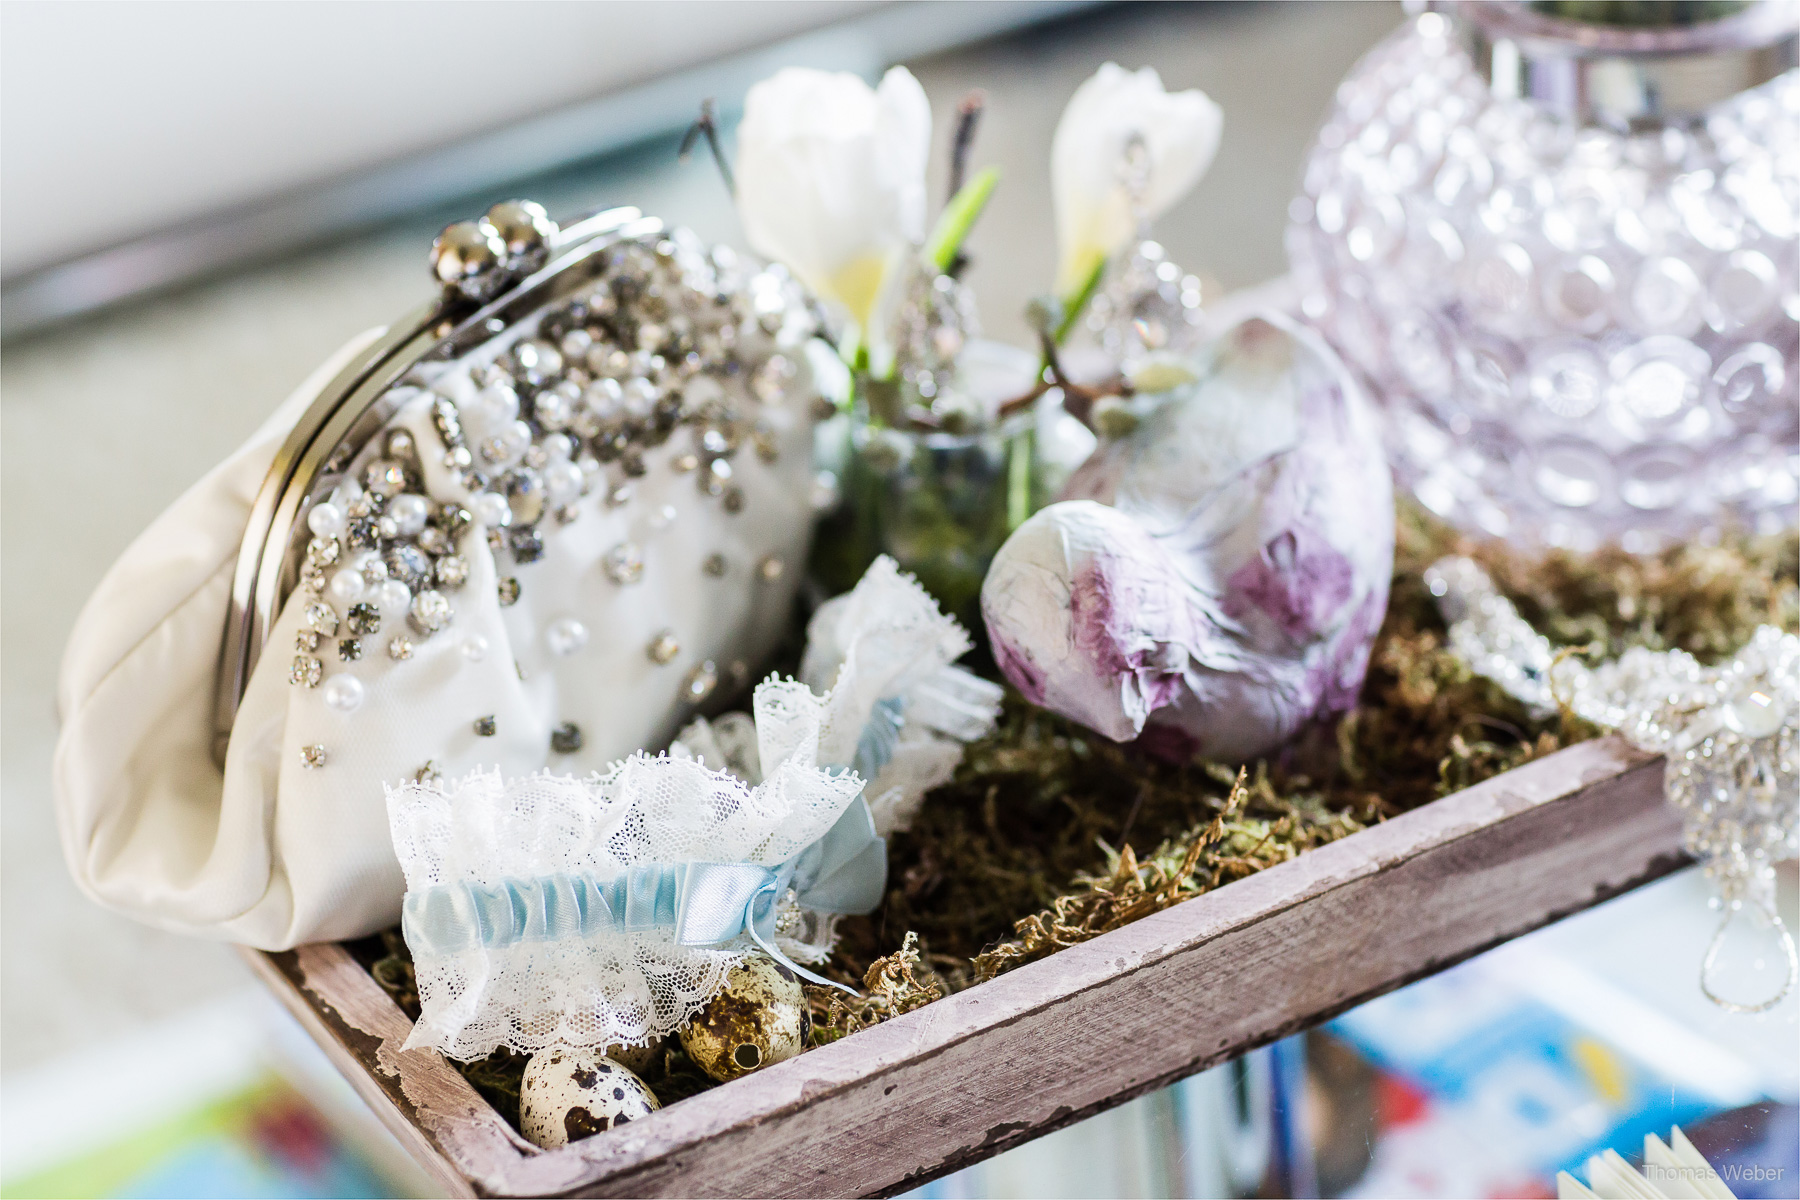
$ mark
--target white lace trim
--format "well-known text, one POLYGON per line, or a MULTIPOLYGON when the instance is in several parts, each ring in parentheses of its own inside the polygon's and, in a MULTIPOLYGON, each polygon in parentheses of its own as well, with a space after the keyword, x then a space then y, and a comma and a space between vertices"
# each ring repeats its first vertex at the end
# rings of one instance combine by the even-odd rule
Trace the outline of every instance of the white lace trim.
MULTIPOLYGON (((913 692, 970 649, 969 636, 953 618, 940 612, 934 600, 912 577, 902 573, 890 557, 876 559, 854 590, 822 604, 811 620, 799 677, 807 687, 829 693, 833 715, 819 749, 825 762, 848 763, 854 758, 861 732, 878 701, 902 695, 908 699, 908 723, 913 722, 913 692)), ((992 710, 997 711, 1000 689, 958 670, 957 675, 993 692, 992 710)))
MULTIPOLYGON (((814 688, 832 687, 833 700, 859 716, 858 732, 879 700, 901 697, 904 722, 894 754, 865 789, 878 835, 908 829, 928 791, 949 781, 963 758, 963 744, 984 736, 994 727, 1004 690, 999 686, 951 664, 971 647, 968 636, 955 619, 940 612, 927 592, 888 557, 880 557, 852 592, 822 604, 810 623, 800 677, 814 688)), ((845 755, 828 761, 848 761, 856 748, 852 739, 847 753, 840 742, 828 744, 821 753, 845 755)))
POLYGON ((481 1058, 502 1047, 528 1054, 557 1043, 575 1046, 638 1045, 670 1034, 723 987, 728 972, 748 957, 751 947, 704 948, 676 947, 666 931, 650 931, 595 938, 528 943, 449 956, 420 957, 414 965, 422 1011, 405 1048, 431 1047, 463 1062, 481 1058))
MULTIPOLYGON (((810 623, 800 679, 812 690, 831 689, 829 729, 821 738, 820 757, 824 762, 848 762, 876 703, 889 697, 902 697, 904 722, 892 757, 865 789, 878 835, 909 828, 927 792, 949 781, 963 757, 963 744, 985 736, 993 728, 1004 690, 999 686, 951 664, 971 646, 967 634, 954 619, 941 613, 928 593, 888 557, 880 557, 853 590, 822 605, 810 623)), ((766 726, 761 708, 754 721, 740 712, 692 722, 680 732, 671 751, 757 783, 761 769, 752 735, 766 726)))

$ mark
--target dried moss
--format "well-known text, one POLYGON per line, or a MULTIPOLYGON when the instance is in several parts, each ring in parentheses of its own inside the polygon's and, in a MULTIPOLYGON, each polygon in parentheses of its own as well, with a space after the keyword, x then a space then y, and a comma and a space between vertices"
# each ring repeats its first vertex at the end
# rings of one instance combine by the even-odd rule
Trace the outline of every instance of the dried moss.
POLYGON ((908 930, 900 949, 871 963, 862 980, 864 994, 847 1000, 843 992, 815 985, 804 985, 812 1013, 812 1042, 814 1046, 826 1044, 942 998, 948 990, 932 969, 921 962, 917 933, 908 930))
POLYGON ((420 1013, 420 1006, 411 954, 398 928, 383 930, 378 936, 382 956, 367 965, 373 976, 410 1020, 416 1021, 420 1013))
MULTIPOLYGON (((850 970, 882 953, 889 929, 916 930, 929 952, 925 959, 956 989, 984 976, 975 961, 982 951, 1034 920, 1051 930, 1080 926, 1099 932, 1363 827, 1379 813, 1364 797, 1333 806, 1302 777, 1290 776, 1283 791, 1266 765, 1234 792, 1232 772, 1214 763, 1170 764, 1116 744, 1008 694, 995 734, 972 747, 954 781, 928 797, 911 831, 890 837, 890 893, 873 917, 846 919, 837 958, 850 970), (1130 904, 1090 911, 1096 881, 1115 878, 1122 869, 1141 880, 1130 904), (1192 847, 1203 856, 1183 871, 1179 865, 1192 847), (1133 847, 1156 848, 1141 860, 1133 847)), ((1075 936, 1048 931, 1030 955, 1075 936)))
MULTIPOLYGON (((1445 647, 1445 626, 1421 576, 1428 565, 1449 553, 1472 553, 1490 564, 1513 561, 1501 549, 1468 543, 1417 509, 1404 509, 1397 528, 1396 563, 1387 614, 1372 651, 1369 671, 1357 706, 1340 721, 1328 740, 1316 732, 1291 753, 1323 782, 1331 804, 1340 805, 1357 795, 1386 815, 1403 812, 1594 735, 1595 729, 1567 719, 1541 720, 1491 681, 1475 675, 1445 647)), ((1510 576, 1531 577, 1529 569, 1514 568, 1510 576)))
POLYGON ((466 1063, 450 1060, 478 1092, 515 1128, 520 1128, 520 1094, 523 1074, 530 1057, 502 1047, 484 1058, 466 1063))
POLYGON ((678 1038, 670 1038, 665 1044, 655 1065, 641 1077, 661 1102, 666 1105, 717 1086, 718 1082, 709 1076, 689 1058, 678 1038))
POLYGON ((1270 788, 1266 775, 1259 776, 1255 790, 1246 785, 1247 771, 1241 767, 1219 814, 1204 827, 1178 839, 1164 840, 1141 865, 1129 844, 1108 853, 1107 871, 1101 875, 1077 874, 1070 892, 1055 898, 1049 908, 1014 922, 1015 938, 998 943, 973 958, 975 980, 986 981, 1007 970, 1119 928, 1232 881, 1295 857, 1298 853, 1362 828, 1361 823, 1347 814, 1334 814, 1285 802, 1270 788), (1273 820, 1257 820, 1247 814, 1252 807, 1289 810, 1273 820))
POLYGON ((1793 629, 1800 620, 1800 541, 1791 535, 1776 535, 1715 545, 1684 545, 1657 556, 1641 559, 1614 548, 1586 557, 1558 551, 1534 562, 1497 552, 1494 546, 1475 547, 1475 553, 1524 614, 1542 633, 1565 646, 1596 642, 1607 657, 1616 656, 1629 646, 1640 645, 1656 650, 1682 649, 1709 663, 1734 654, 1757 625, 1766 623, 1793 629))
MULTIPOLYGON (((1444 648, 1444 626, 1420 577, 1425 567, 1448 552, 1477 557, 1536 627, 1560 644, 1616 654, 1628 646, 1681 647, 1710 662, 1735 650, 1759 623, 1800 627, 1800 540, 1792 534, 1679 547, 1645 558, 1610 550, 1589 557, 1560 552, 1527 558, 1501 545, 1470 542, 1413 507, 1401 511, 1390 608, 1376 641, 1360 704, 1333 728, 1312 729, 1271 761, 1252 764, 1159 761, 1008 695, 994 733, 970 747, 953 781, 928 796, 911 830, 890 837, 889 894, 873 915, 842 921, 839 947, 824 972, 865 992, 859 1000, 808 987, 817 1044, 836 1040, 985 979, 1121 926, 1593 735, 1598 731, 1564 715, 1539 720, 1487 680, 1474 676, 1444 648)), ((360 944, 359 956, 411 1017, 418 1013, 409 957, 393 931, 360 944)), ((521 1056, 503 1053, 459 1068, 515 1124, 521 1056)), ((715 1085, 672 1042, 646 1080, 665 1105, 715 1085)))
MULTIPOLYGON (((1467 553, 1482 561, 1533 622, 1556 642, 1617 653, 1629 645, 1679 646, 1708 659, 1730 653, 1766 620, 1794 629, 1800 616, 1800 538, 1731 538, 1718 546, 1682 546, 1644 558, 1613 550, 1586 557, 1560 551, 1527 557, 1501 544, 1467 540, 1413 506, 1400 512, 1391 600, 1358 706, 1333 728, 1311 730, 1274 760, 1253 765, 1242 814, 1224 818, 1234 764, 1167 764, 1008 696, 996 732, 971 748, 954 782, 929 796, 912 830, 890 839, 890 895, 873 917, 846 921, 839 956, 846 978, 893 946, 897 930, 918 931, 927 960, 957 989, 1060 947, 1093 928, 1088 907, 1134 886, 1153 893, 1197 844, 1201 855, 1174 895, 1181 900, 1391 815, 1414 808, 1598 733, 1567 714, 1541 719, 1446 651, 1444 624, 1421 578, 1426 566, 1448 553, 1467 553), (1228 836, 1210 844, 1204 834, 1220 818, 1228 836), (1118 873, 1134 862, 1137 885, 1118 873)), ((1123 921, 1155 910, 1126 906, 1123 921)))

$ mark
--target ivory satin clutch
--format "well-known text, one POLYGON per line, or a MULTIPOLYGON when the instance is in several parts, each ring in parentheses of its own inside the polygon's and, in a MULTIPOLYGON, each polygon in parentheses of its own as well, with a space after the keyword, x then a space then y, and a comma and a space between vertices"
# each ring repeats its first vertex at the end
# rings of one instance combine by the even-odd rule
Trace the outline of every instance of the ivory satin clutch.
POLYGON ((432 248, 440 296, 390 327, 357 337, 310 377, 247 443, 163 513, 111 569, 79 618, 62 666, 54 788, 65 852, 78 883, 99 902, 164 928, 274 948, 366 934, 398 921, 404 884, 389 838, 384 786, 483 769, 588 774, 641 748, 662 746, 713 697, 749 684, 787 626, 813 523, 812 427, 822 408, 815 376, 815 313, 783 270, 743 260, 627 208, 605 211, 559 227, 532 203, 511 202, 446 230, 432 248))

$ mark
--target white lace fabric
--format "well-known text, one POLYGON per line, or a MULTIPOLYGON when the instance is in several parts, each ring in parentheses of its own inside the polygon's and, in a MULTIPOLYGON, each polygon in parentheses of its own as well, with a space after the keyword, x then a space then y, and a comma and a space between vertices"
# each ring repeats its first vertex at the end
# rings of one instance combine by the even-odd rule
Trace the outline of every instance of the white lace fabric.
MULTIPOLYGON (((978 736, 991 727, 1000 689, 948 665, 968 648, 967 635, 885 557, 851 593, 823 606, 811 624, 802 681, 770 678, 755 689, 754 718, 736 713, 690 725, 668 755, 636 754, 586 779, 543 772, 507 779, 498 770, 476 771, 456 780, 406 784, 388 789, 389 827, 410 894, 441 886, 489 886, 561 875, 612 881, 645 864, 742 863, 778 868, 821 839, 864 791, 864 779, 848 770, 879 703, 896 702, 905 722, 870 796, 892 817, 950 775, 962 755, 960 736, 978 736)), ((747 936, 718 946, 679 945, 672 928, 519 941, 440 953, 413 945, 422 1015, 406 1045, 434 1047, 463 1061, 506 1047, 526 1054, 553 1043, 587 1046, 640 1043, 672 1033, 721 988, 727 973, 753 949, 747 936)), ((773 944, 798 962, 820 962, 830 951, 836 919, 829 914, 790 910, 773 944)))
MULTIPOLYGON (((949 781, 963 757, 963 744, 986 735, 993 727, 1004 690, 999 686, 952 665, 972 644, 957 620, 940 612, 928 593, 884 555, 876 560, 854 590, 822 605, 809 624, 800 678, 812 689, 830 688, 834 705, 841 705, 860 731, 878 701, 897 699, 903 722, 890 756, 870 781, 865 794, 879 835, 908 828, 927 792, 949 781)), ((847 749, 842 740, 828 742, 822 750, 833 763, 853 761, 855 737, 847 749)), ((833 730, 848 730, 851 720, 844 719, 833 730)))
MULTIPOLYGON (((830 695, 819 752, 822 762, 844 766, 855 761, 859 742, 878 702, 897 700, 902 723, 889 755, 864 791, 879 836, 908 828, 927 792, 949 781, 963 757, 963 746, 992 730, 1004 689, 951 664, 971 647, 967 634, 955 619, 942 613, 921 586, 884 555, 873 564, 854 590, 823 604, 811 620, 801 670, 801 687, 830 695)), ((760 777, 760 760, 750 734, 768 727, 759 688, 755 721, 739 712, 693 722, 681 731, 670 753, 697 758, 755 783, 760 777)))

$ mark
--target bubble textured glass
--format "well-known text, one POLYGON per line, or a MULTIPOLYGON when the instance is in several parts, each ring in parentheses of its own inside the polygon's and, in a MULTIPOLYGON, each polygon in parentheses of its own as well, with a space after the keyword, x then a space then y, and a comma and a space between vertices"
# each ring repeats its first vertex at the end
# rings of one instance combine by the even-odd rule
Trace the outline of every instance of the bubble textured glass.
POLYGON ((1404 481, 1428 507, 1465 527, 1508 538, 1584 548, 1612 540, 1639 551, 1732 523, 1768 531, 1793 523, 1800 479, 1800 288, 1800 73, 1793 69, 1690 115, 1603 123, 1537 100, 1503 97, 1476 66, 1454 16, 1427 11, 1373 50, 1342 83, 1291 208, 1288 247, 1305 312, 1367 381, 1385 410, 1390 454, 1404 481))

